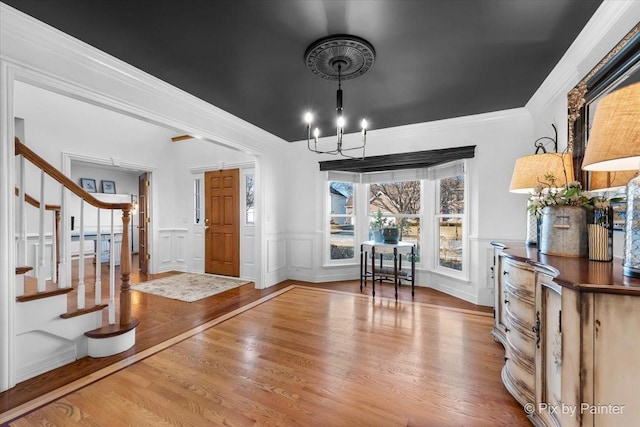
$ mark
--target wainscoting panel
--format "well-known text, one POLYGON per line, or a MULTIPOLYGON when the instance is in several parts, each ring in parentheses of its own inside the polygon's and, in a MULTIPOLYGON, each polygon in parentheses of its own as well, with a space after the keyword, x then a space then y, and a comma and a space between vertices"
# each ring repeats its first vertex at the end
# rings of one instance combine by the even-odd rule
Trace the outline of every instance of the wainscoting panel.
POLYGON ((204 252, 205 240, 203 228, 200 224, 192 227, 192 232, 193 240, 190 246, 191 251, 192 255, 192 265, 190 271, 196 273, 204 273, 205 269, 204 260, 204 252))
POLYGON ((267 272, 270 273, 282 269, 286 268, 286 243, 285 239, 279 238, 267 239, 267 272))
POLYGON ((164 272, 173 270, 182 271, 188 271, 188 261, 187 250, 188 230, 180 228, 171 229, 167 228, 158 230, 158 239, 159 245, 158 250, 159 254, 159 272, 164 272))
POLYGON ((159 241, 160 243, 160 261, 161 265, 171 263, 172 259, 171 258, 171 253, 172 233, 165 233, 161 232, 159 241))
POLYGON ((313 239, 292 239, 290 242, 290 266, 293 268, 313 269, 313 239))
POLYGON ((181 263, 186 263, 187 258, 186 251, 186 233, 182 234, 177 234, 175 237, 175 242, 176 262, 181 263))
POLYGON ((245 235, 241 245, 241 265, 240 276, 244 278, 251 279, 255 279, 255 258, 254 254, 255 242, 255 235, 245 235))

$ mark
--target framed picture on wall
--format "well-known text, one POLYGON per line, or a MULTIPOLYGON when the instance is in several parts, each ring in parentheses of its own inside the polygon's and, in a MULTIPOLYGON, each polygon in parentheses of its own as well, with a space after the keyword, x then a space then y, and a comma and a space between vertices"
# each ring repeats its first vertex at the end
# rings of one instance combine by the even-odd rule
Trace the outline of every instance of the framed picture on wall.
POLYGON ((115 194, 116 192, 115 181, 103 180, 101 182, 102 192, 104 193, 111 194, 115 194))
POLYGON ((95 179, 85 178, 80 178, 80 184, 82 188, 86 191, 90 193, 95 193, 97 192, 95 179))

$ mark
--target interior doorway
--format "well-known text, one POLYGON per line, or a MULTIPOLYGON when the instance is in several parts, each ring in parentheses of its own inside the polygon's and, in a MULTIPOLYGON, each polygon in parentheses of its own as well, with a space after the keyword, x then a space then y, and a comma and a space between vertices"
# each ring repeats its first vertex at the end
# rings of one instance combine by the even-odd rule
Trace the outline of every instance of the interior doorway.
POLYGON ((149 213, 149 194, 150 185, 149 174, 146 172, 138 176, 138 261, 139 268, 141 274, 148 274, 148 263, 150 258, 150 254, 148 250, 148 242, 150 218, 149 213))
POLYGON ((239 240, 240 236, 239 181, 239 169, 231 169, 209 172, 205 172, 205 221, 204 225, 205 233, 205 272, 207 273, 238 277, 240 272, 239 240))

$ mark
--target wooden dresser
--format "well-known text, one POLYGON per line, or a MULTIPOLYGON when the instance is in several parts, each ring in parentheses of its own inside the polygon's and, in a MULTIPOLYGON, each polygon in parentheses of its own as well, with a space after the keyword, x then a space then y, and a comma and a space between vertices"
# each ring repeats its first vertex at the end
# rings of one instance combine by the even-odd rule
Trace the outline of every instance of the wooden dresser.
POLYGON ((623 276, 620 261, 606 262, 589 261, 583 258, 548 256, 538 253, 535 247, 508 247, 494 242, 495 322, 492 334, 505 348, 505 365, 502 371, 502 379, 505 386, 524 408, 535 426, 636 426, 640 419, 640 280, 623 276))

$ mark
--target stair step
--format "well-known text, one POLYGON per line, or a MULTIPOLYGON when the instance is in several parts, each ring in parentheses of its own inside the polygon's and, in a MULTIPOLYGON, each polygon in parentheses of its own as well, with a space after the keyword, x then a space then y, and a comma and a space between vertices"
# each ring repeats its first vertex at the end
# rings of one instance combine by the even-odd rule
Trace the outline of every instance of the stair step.
POLYGON ((126 325, 121 325, 117 324, 104 326, 103 327, 86 332, 84 335, 90 338, 96 339, 107 338, 116 336, 124 334, 136 328, 139 324, 139 320, 133 318, 130 324, 126 325))
MULTIPOLYGON (((70 288, 57 288, 37 293, 32 293, 19 296, 15 297, 17 302, 26 302, 35 300, 42 299, 54 296, 66 294, 72 291, 74 289, 69 287, 70 288)), ((46 287, 49 288, 49 286, 46 287)))
POLYGON ((97 358, 106 357, 126 351, 132 348, 135 344, 136 327, 140 324, 137 319, 133 319, 128 325, 109 325, 84 333, 87 338, 88 350, 88 356, 97 358))
POLYGON ((72 341, 45 331, 36 330, 17 335, 16 340, 16 370, 17 382, 21 382, 28 379, 77 360, 76 346, 72 341))
POLYGON ((65 313, 60 315, 61 318, 66 319, 67 319, 102 310, 107 307, 108 307, 108 304, 100 304, 92 307, 81 309, 73 310, 75 311, 65 313))
POLYGON ((16 267, 15 272, 16 275, 22 275, 34 269, 32 268, 34 267, 26 266, 22 266, 20 267, 16 267))

